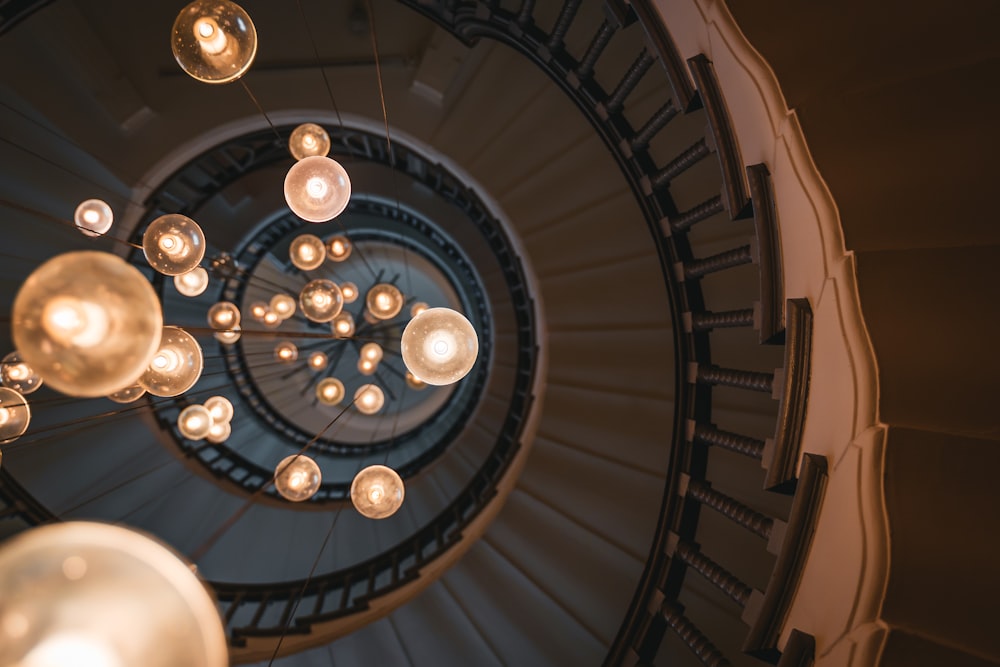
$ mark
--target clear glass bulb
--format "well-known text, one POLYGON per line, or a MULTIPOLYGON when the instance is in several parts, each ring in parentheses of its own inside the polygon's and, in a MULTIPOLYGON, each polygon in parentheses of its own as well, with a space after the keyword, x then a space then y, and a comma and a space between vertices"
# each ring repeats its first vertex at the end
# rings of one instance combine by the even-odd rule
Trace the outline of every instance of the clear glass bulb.
POLYGON ((420 301, 413 303, 410 309, 410 313, 411 317, 415 317, 429 308, 428 303, 420 301))
POLYGON ((322 478, 320 468, 313 459, 301 454, 295 454, 285 458, 276 466, 274 484, 278 493, 288 500, 295 502, 303 501, 313 496, 320 487, 322 478))
POLYGON ((205 438, 207 442, 214 444, 220 444, 228 440, 232 433, 232 426, 229 421, 220 423, 215 421, 209 433, 205 438))
POLYGON ((227 330, 217 331, 213 334, 217 341, 225 345, 231 345, 235 343, 240 339, 242 332, 241 327, 238 325, 227 330))
POLYGON ((366 305, 369 313, 378 320, 387 320, 393 318, 401 311, 404 300, 402 293, 394 285, 387 283, 379 283, 370 288, 366 296, 366 305))
POLYGON ((319 223, 331 220, 341 213, 346 208, 350 198, 351 188, 350 180, 346 171, 339 163, 327 157, 319 156, 305 157, 296 163, 289 169, 284 182, 284 192, 286 203, 293 212, 301 218, 310 222, 319 223))
POLYGON ((373 362, 378 362, 382 360, 383 356, 383 349, 377 342, 368 342, 361 347, 359 353, 361 358, 369 360, 373 362))
POLYGON ((282 363, 293 363, 298 357, 298 349, 294 344, 289 341, 284 341, 276 344, 274 351, 274 356, 276 360, 282 363))
POLYGON ((78 667, 125 667, 135 665, 183 665, 187 667, 225 667, 229 664, 225 630, 212 596, 187 563, 166 546, 138 532, 110 524, 70 521, 33 528, 6 540, 0 548, 0 599, 4 600, 0 632, 0 664, 24 667, 48 667, 71 665, 78 667))
POLYGON ((212 417, 214 423, 227 423, 231 421, 234 415, 234 408, 231 402, 224 396, 218 395, 210 398, 205 402, 204 407, 208 410, 212 417))
POLYGON ((441 386, 454 383, 468 374, 477 360, 479 346, 477 335, 472 325, 462 314, 447 308, 431 308, 414 317, 406 326, 401 337, 401 352, 405 366, 417 377, 428 384, 441 386))
POLYGON ((289 294, 279 293, 274 295, 270 301, 270 309, 282 320, 287 320, 295 313, 297 305, 295 299, 289 294))
POLYGON ((368 415, 372 415, 378 412, 383 406, 385 401, 385 397, 381 388, 374 384, 366 384, 361 386, 356 390, 355 395, 354 407, 363 414, 368 415))
POLYGON ((265 327, 270 329, 277 328, 281 323, 283 321, 278 314, 268 307, 261 320, 265 327))
POLYGON ((240 325, 241 315, 237 306, 230 302, 221 301, 210 307, 207 316, 208 323, 213 329, 220 330, 228 330, 240 325))
POLYGON ((418 378, 411 372, 407 370, 405 377, 406 382, 409 387, 415 390, 422 390, 426 388, 427 384, 418 378))
POLYGON ((316 391, 317 400, 324 405, 333 406, 339 404, 343 399, 345 395, 345 388, 342 382, 336 378, 330 377, 322 380, 317 384, 316 391))
POLYGON ((353 316, 348 312, 341 312, 331 321, 331 328, 333 333, 336 338, 348 338, 354 334, 355 330, 355 324, 353 316))
POLYGON ((328 133, 319 125, 312 123, 304 123, 295 128, 292 132, 289 139, 289 151, 297 161, 312 156, 325 156, 329 153, 331 142, 328 133))
POLYGON ((176 290, 184 296, 191 297, 195 297, 200 295, 206 291, 209 283, 209 276, 207 270, 199 266, 185 273, 179 274, 174 276, 174 282, 176 290))
POLYGON ((327 255, 331 261, 337 262, 341 262, 345 260, 351 255, 353 248, 352 244, 346 236, 341 235, 337 235, 332 237, 327 241, 326 248, 327 255))
POLYGON ((139 379, 139 383, 152 395, 162 397, 171 397, 180 395, 192 387, 200 378, 203 368, 203 357, 201 348, 193 336, 178 327, 163 327, 160 346, 151 359, 145 371, 139 379))
POLYGON ((255 321, 263 322, 265 314, 267 313, 270 307, 268 303, 258 301, 251 304, 250 309, 251 316, 255 321))
POLYGON ((310 282, 305 285, 300 293, 299 302, 303 314, 310 320, 316 322, 329 322, 341 312, 343 305, 343 298, 339 287, 330 280, 318 279, 310 282))
POLYGON ((198 81, 216 84, 226 83, 238 79, 249 69, 255 57, 257 49, 257 37, 254 25, 249 16, 241 7, 227 0, 197 0, 186 6, 178 15, 172 29, 171 46, 175 59, 183 70, 198 81))
POLYGON ((373 375, 376 371, 378 366, 378 362, 363 358, 358 358, 357 369, 363 375, 368 376, 373 375))
POLYGON ((162 310, 156 292, 140 271, 114 254, 92 251, 82 251, 62 254, 45 262, 27 277, 16 296, 12 311, 12 331, 14 344, 26 362, 50 387, 67 395, 79 397, 101 397, 135 382, 158 347, 162 328, 162 310))
POLYGON ((74 224, 83 234, 93 237, 103 236, 109 231, 113 223, 113 211, 107 203, 99 199, 88 199, 78 205, 74 213, 74 224))
POLYGON ((202 405, 189 405, 180 412, 177 422, 178 429, 182 436, 188 439, 197 441, 206 438, 210 432, 214 422, 211 413, 208 408, 202 405))
POLYGON ((125 404, 134 402, 146 394, 145 388, 138 384, 134 384, 109 394, 107 398, 117 403, 125 404))
POLYGON ((341 284, 341 290, 345 303, 353 303, 358 298, 359 292, 356 284, 352 282, 345 282, 341 284))
POLYGON ((167 214, 156 219, 150 223, 143 235, 143 252, 151 267, 161 274, 173 276, 185 273, 196 268, 205 256, 205 236, 199 225, 194 220, 179 214, 167 214))
POLYGON ((38 390, 42 386, 43 381, 40 375, 24 361, 22 356, 18 352, 14 351, 5 356, 0 363, 0 383, 5 387, 11 388, 23 395, 28 395, 38 390))
POLYGON ((293 265, 299 269, 305 271, 313 270, 321 266, 326 258, 326 249, 321 238, 311 234, 301 234, 294 239, 290 245, 289 250, 290 259, 293 265))
POLYGON ((15 390, 5 387, 0 387, 0 444, 6 444, 15 440, 25 433, 29 425, 31 416, 30 408, 24 396, 15 390))
POLYGON ((389 517, 396 512, 403 503, 405 491, 403 481, 395 471, 385 465, 373 465, 365 468, 358 473, 352 482, 350 494, 352 503, 359 513, 371 519, 381 519, 389 517))
POLYGON ((314 371, 320 371, 326 368, 329 362, 328 356, 324 352, 316 351, 309 355, 308 362, 309 368, 314 371))

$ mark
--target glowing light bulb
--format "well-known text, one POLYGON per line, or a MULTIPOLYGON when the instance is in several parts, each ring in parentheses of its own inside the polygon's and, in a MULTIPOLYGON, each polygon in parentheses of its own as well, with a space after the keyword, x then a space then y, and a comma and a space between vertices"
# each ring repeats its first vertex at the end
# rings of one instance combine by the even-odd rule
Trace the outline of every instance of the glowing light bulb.
POLYGON ((191 440, 201 440, 208 436, 214 422, 210 412, 204 405, 190 405, 183 409, 178 417, 177 423, 178 429, 182 436, 191 440))
POLYGON ((335 337, 340 338, 348 338, 354 334, 355 330, 355 324, 353 316, 348 312, 340 312, 332 321, 331 329, 335 337))
POLYGON ((300 294, 299 303, 303 313, 309 320, 316 322, 329 322, 341 312, 343 305, 343 298, 339 287, 331 281, 324 279, 310 281, 304 286, 300 294))
POLYGON ((330 238, 327 242, 326 249, 327 255, 331 261, 337 262, 341 262, 345 260, 351 255, 353 248, 352 244, 346 236, 338 235, 330 238))
POLYGON ((269 308, 269 304, 257 301, 259 302, 253 302, 250 307, 250 312, 253 319, 257 321, 263 322, 265 314, 266 314, 269 308))
POLYGON ((236 80, 248 70, 255 58, 257 47, 257 35, 250 17, 241 7, 227 0, 197 0, 186 6, 178 15, 172 29, 171 46, 174 57, 182 69, 193 78, 206 83, 220 84, 236 80))
POLYGON ((119 390, 108 395, 107 398, 117 403, 125 404, 134 402, 146 394, 146 390, 139 384, 134 384, 119 390))
POLYGON ((274 484, 278 493, 288 500, 298 502, 306 500, 314 495, 320 486, 322 478, 320 468, 313 459, 301 454, 295 454, 285 458, 276 466, 274 484))
POLYGON ((415 376, 411 371, 407 371, 405 377, 406 382, 409 387, 415 390, 422 390, 426 388, 427 384, 415 376))
POLYGON ((296 312, 296 302, 294 298, 284 293, 280 293, 274 295, 270 301, 270 308, 282 321, 290 318, 296 312))
POLYGON ((234 417, 234 408, 231 402, 224 396, 218 395, 210 398, 205 402, 204 407, 208 410, 212 417, 213 423, 228 423, 234 417))
POLYGON ((316 351, 311 353, 308 359, 308 365, 311 370, 316 371, 320 371, 326 368, 329 362, 328 356, 324 353, 320 351, 316 351))
POLYGON ((292 132, 289 139, 289 151, 297 161, 312 156, 326 156, 329 152, 331 144, 328 133, 319 125, 312 123, 304 123, 295 128, 292 132))
POLYGON ((226 441, 232 434, 232 428, 231 423, 227 421, 228 422, 217 423, 219 422, 213 423, 212 427, 205 439, 210 443, 215 444, 220 444, 226 441))
POLYGON ((284 183, 284 191, 286 202, 293 212, 306 221, 318 223, 329 221, 344 211, 349 201, 351 192, 350 180, 346 171, 339 163, 327 157, 319 156, 305 157, 293 165, 286 176, 284 183))
POLYGON ((322 265, 326 258, 326 249, 321 238, 311 234, 301 234, 294 239, 290 245, 289 250, 290 259, 294 266, 304 271, 313 270, 322 265))
POLYGON ((163 327, 160 346, 153 356, 146 370, 139 379, 139 384, 154 396, 167 397, 177 396, 191 388, 200 378, 203 367, 203 358, 202 351, 195 338, 185 331, 176 327, 163 327))
POLYGON ((401 337, 401 351, 404 363, 413 374, 425 383, 439 386, 454 383, 468 374, 477 359, 479 346, 476 333, 470 322, 458 312, 445 308, 431 308, 414 317, 407 325, 401 337))
POLYGON ((206 291, 209 283, 209 276, 207 270, 199 266, 185 273, 179 274, 174 276, 174 281, 175 287, 180 294, 190 297, 195 297, 200 295, 206 291))
POLYGON ((279 315, 268 307, 263 316, 261 322, 268 328, 275 328, 279 326, 282 321, 279 315))
POLYGON ((169 214, 159 217, 150 223, 143 235, 143 252, 151 267, 158 272, 170 276, 186 273, 196 268, 205 256, 205 236, 198 224, 188 217, 177 214, 169 214))
POLYGON ((288 341, 284 341, 277 344, 274 351, 274 356, 276 360, 282 363, 290 363, 294 361, 298 358, 298 348, 292 343, 288 341))
POLYGON ((415 317, 429 308, 428 303, 420 301, 422 302, 416 302, 411 306, 410 311, 411 318, 415 317))
POLYGON ((381 388, 373 384, 366 384, 361 386, 356 390, 355 395, 354 407, 363 414, 370 415, 377 413, 383 407, 385 400, 384 394, 381 388))
POLYGON ((217 331, 213 334, 217 341, 225 345, 231 345, 237 342, 241 336, 241 327, 238 325, 227 330, 217 331))
POLYGON ((369 359, 359 358, 357 365, 358 371, 363 375, 369 376, 375 373, 377 369, 378 363, 369 359))
POLYGON ((239 309, 234 303, 222 301, 215 304, 209 309, 207 317, 208 323, 213 329, 220 330, 228 330, 240 324, 241 316, 239 309))
POLYGON ((15 440, 25 433, 30 423, 31 415, 29 406, 23 395, 12 389, 5 387, 0 387, 0 444, 6 444, 15 440))
POLYGON ((361 358, 369 360, 373 362, 379 362, 383 357, 383 351, 381 346, 374 342, 368 342, 361 347, 359 353, 361 358))
POLYGON ((134 383, 157 348, 162 328, 162 312, 158 296, 144 275, 117 256, 104 252, 82 251, 60 255, 42 264, 23 283, 15 299, 11 315, 14 344, 26 363, 51 387, 65 394, 80 397, 100 397, 134 383))
POLYGON ((397 473, 392 469, 382 465, 373 465, 367 467, 358 473, 352 482, 350 494, 352 503, 359 513, 369 518, 376 519, 387 518, 396 512, 402 504, 405 491, 403 482, 397 473))
POLYGON ((22 355, 16 351, 5 356, 0 363, 0 383, 5 387, 11 388, 23 395, 28 395, 38 390, 43 385, 43 380, 23 359, 22 355))
POLYGON ((113 223, 113 211, 107 203, 99 199, 88 199, 78 205, 74 213, 74 224, 83 234, 93 237, 98 237, 108 233, 113 223))
POLYGON ((345 303, 353 303, 357 298, 359 294, 357 286, 352 282, 345 282, 341 284, 341 290, 345 303))
POLYGON ((378 320, 387 320, 396 316, 402 308, 404 299, 402 293, 394 285, 387 283, 379 283, 370 288, 366 296, 366 304, 369 313, 378 320))
POLYGON ((330 377, 324 379, 317 384, 316 391, 317 400, 324 405, 333 406, 339 404, 343 399, 345 395, 345 388, 343 384, 339 379, 330 377))

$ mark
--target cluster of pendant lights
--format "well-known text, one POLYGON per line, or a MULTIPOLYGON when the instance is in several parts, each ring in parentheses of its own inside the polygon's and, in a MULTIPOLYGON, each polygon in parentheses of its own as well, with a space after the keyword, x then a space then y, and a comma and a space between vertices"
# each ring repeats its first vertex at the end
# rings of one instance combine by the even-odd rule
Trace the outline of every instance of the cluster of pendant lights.
MULTIPOLYGON (((225 637, 213 603, 192 571, 168 549, 137 532, 102 524, 67 522, 30 531, 0 548, 0 597, 5 600, 4 641, 0 643, 0 664, 177 664, 217 667, 227 664, 225 637), (149 623, 149 614, 124 613, 137 591, 166 610, 151 622, 169 621, 170 628, 130 630, 134 615, 149 623), (35 604, 36 592, 54 584, 60 586, 55 612, 35 604)), ((94 250, 64 253, 40 265, 23 283, 11 309, 14 352, 4 357, 0 372, 0 445, 24 435, 31 419, 27 396, 44 384, 71 397, 102 397, 126 404, 146 395, 175 398, 192 388, 203 372, 203 351, 193 336, 179 327, 165 326, 159 299, 146 276, 118 256, 94 250)), ((201 82, 217 84, 234 81, 247 72, 257 52, 256 30, 247 12, 229 0, 195 0, 181 11, 172 27, 171 48, 182 70, 201 82)), ((469 372, 478 354, 478 337, 468 320, 453 310, 418 303, 402 335, 401 351, 410 387, 452 384, 469 372)), ((329 157, 330 139, 322 127, 307 122, 292 133, 288 147, 295 160, 283 183, 288 208, 312 224, 329 221, 345 210, 352 190, 345 168, 329 157)), ((172 278, 179 294, 194 297, 206 292, 210 274, 202 267, 206 246, 204 232, 192 218, 172 213, 150 222, 141 242, 145 258, 154 270, 172 278)), ((350 338, 356 325, 342 306, 359 298, 357 285, 320 279, 309 282, 295 298, 284 293, 250 307, 252 317, 268 328, 277 327, 298 309, 311 321, 330 323, 333 338, 350 338)), ((404 499, 403 481, 390 467, 375 465, 363 469, 353 480, 350 493, 353 505, 365 516, 378 519, 393 515, 404 499)), ((189 404, 178 417, 178 429, 185 438, 221 443, 230 435, 233 405, 218 395, 201 405, 189 404)), ((298 502, 312 497, 322 482, 318 464, 301 453, 284 458, 275 468, 274 487, 286 499, 298 502)), ((353 252, 350 240, 341 234, 326 240, 304 233, 290 245, 291 262, 306 272, 328 260, 343 261, 353 252)), ((106 202, 92 198, 78 205, 73 223, 86 236, 99 237, 110 231, 115 216, 106 202)), ((394 284, 378 284, 367 291, 365 317, 374 322, 396 318, 405 300, 394 284)), ((241 335, 241 313, 235 304, 223 302, 210 308, 207 319, 220 343, 234 344, 241 335)), ((376 384, 363 384, 354 394, 354 408, 367 415, 381 410, 386 396, 376 384)), ((343 382, 330 376, 317 384, 316 397, 324 405, 336 405, 346 397, 343 382)), ((382 356, 381 347, 371 342, 361 349, 359 371, 372 374, 382 356)), ((274 350, 278 361, 293 362, 299 354, 293 342, 282 342, 274 350)), ((320 352, 309 355, 308 367, 318 372, 330 361, 320 352)))

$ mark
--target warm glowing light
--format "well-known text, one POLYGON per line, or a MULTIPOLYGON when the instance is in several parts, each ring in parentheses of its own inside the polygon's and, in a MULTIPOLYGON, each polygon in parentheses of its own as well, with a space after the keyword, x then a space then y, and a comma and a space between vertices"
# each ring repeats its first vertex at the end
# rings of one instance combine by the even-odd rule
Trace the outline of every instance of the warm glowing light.
POLYGON ((28 276, 16 296, 11 315, 13 340, 24 361, 54 389, 68 395, 82 397, 104 396, 136 381, 157 348, 162 327, 162 314, 159 299, 146 277, 119 257, 105 252, 81 251, 60 255, 44 263, 28 276))
POLYGON ((154 396, 167 397, 177 396, 191 388, 200 378, 203 367, 203 358, 202 351, 195 338, 185 331, 176 327, 163 327, 160 347, 153 356, 146 370, 139 379, 139 384, 154 396))
POLYGON ((308 362, 309 368, 314 371, 319 371, 325 369, 329 362, 328 356, 324 353, 320 351, 315 351, 309 355, 308 362))
POLYGON ((353 316, 348 312, 340 312, 332 321, 332 331, 335 337, 340 338, 348 338, 354 334, 355 330, 355 324, 353 316))
POLYGON ((107 398, 115 402, 125 404, 134 402, 146 394, 146 390, 139 384, 134 384, 119 390, 108 395, 107 398))
POLYGON ((357 410, 363 414, 370 415, 377 413, 383 407, 385 400, 384 394, 381 388, 373 384, 366 384, 359 387, 356 391, 354 405, 357 410))
POLYGON ((283 459, 276 467, 274 485, 279 494, 288 500, 298 502, 306 500, 314 495, 320 486, 322 478, 320 468, 313 459, 301 454, 295 454, 283 459))
POLYGON ((460 380, 471 370, 478 356, 478 337, 470 322, 458 312, 445 308, 432 308, 421 313, 408 323, 401 336, 401 351, 404 363, 411 372, 422 381, 434 385, 447 385, 460 380))
POLYGON ((359 353, 361 358, 378 363, 383 357, 383 352, 382 348, 378 343, 372 342, 368 342, 361 347, 359 353))
POLYGON ((80 203, 74 212, 74 224, 84 235, 95 237, 102 236, 109 231, 113 223, 113 211, 107 203, 99 199, 89 199, 80 203))
POLYGON ((289 151, 297 161, 312 156, 326 156, 329 152, 331 144, 328 133, 319 125, 312 123, 304 123, 294 129, 289 138, 289 151))
POLYGON ((269 308, 269 304, 262 302, 253 302, 250 307, 250 312, 253 319, 257 321, 263 322, 265 314, 266 314, 269 308))
POLYGON ((216 331, 213 335, 219 342, 225 345, 232 345, 240 339, 241 335, 241 326, 236 326, 229 329, 221 331, 216 331))
POLYGON ((0 444, 7 444, 17 439, 27 430, 31 417, 29 405, 23 395, 12 389, 5 387, 0 387, 0 444))
POLYGON ((298 358, 298 348, 292 343, 288 341, 284 341, 277 344, 274 350, 274 356, 277 361, 284 363, 290 363, 294 361, 298 358))
POLYGON ((296 312, 296 302, 294 298, 287 294, 279 293, 273 296, 270 302, 270 308, 282 321, 290 318, 296 312))
POLYGON ((378 320, 387 320, 396 316, 402 308, 404 300, 401 292, 394 285, 387 283, 379 283, 370 288, 366 296, 366 304, 369 313, 378 320))
POLYGON ((275 328, 279 326, 282 321, 279 315, 268 307, 264 314, 261 321, 268 328, 275 328))
POLYGON ((405 377, 406 382, 409 387, 415 390, 422 390, 426 388, 427 384, 415 376, 411 371, 407 371, 405 377))
POLYGON ((304 158, 293 165, 286 176, 284 183, 284 191, 286 202, 291 210, 302 219, 317 223, 329 221, 341 213, 346 207, 350 198, 351 190, 350 180, 346 171, 338 162, 323 156, 313 156, 304 158))
POLYGON ((416 302, 410 307, 410 312, 411 318, 416 316, 430 308, 426 302, 416 302))
POLYGON ((183 409, 178 417, 177 423, 178 429, 182 436, 191 440, 201 440, 208 436, 214 423, 214 421, 209 410, 205 406, 199 405, 190 405, 183 409))
POLYGON ((345 303, 353 303, 358 297, 359 291, 356 285, 352 282, 345 282, 341 284, 341 290, 345 303))
POLYGON ((331 237, 327 242, 326 247, 327 255, 331 261, 337 262, 341 262, 345 260, 351 255, 353 248, 352 244, 346 236, 340 235, 331 237))
POLYGON ((330 377, 324 379, 317 384, 316 391, 316 396, 320 403, 330 406, 339 404, 343 399, 345 395, 345 388, 343 384, 339 379, 330 377))
POLYGON ((185 273, 174 276, 174 281, 175 287, 180 294, 190 297, 195 297, 204 293, 208 286, 209 282, 209 276, 207 270, 199 266, 185 273))
POLYGON ((218 302, 209 309, 207 317, 208 323, 213 329, 220 330, 228 330, 239 325, 241 320, 241 315, 237 306, 230 302, 218 302))
POLYGON ((177 17, 172 30, 171 45, 174 57, 182 69, 193 78, 206 83, 226 83, 237 79, 249 69, 256 55, 257 39, 255 28, 249 16, 241 7, 227 0, 197 0, 184 8, 177 17))
POLYGON ((369 376, 373 374, 377 371, 378 362, 363 358, 359 358, 357 365, 358 371, 363 375, 369 376))
POLYGON ((170 214, 159 217, 150 223, 143 235, 143 252, 151 267, 159 273, 171 276, 187 273, 199 265, 205 255, 205 236, 198 224, 188 217, 178 214, 170 214))
POLYGON ((343 305, 343 298, 339 287, 330 280, 320 279, 311 281, 304 286, 300 294, 299 303, 303 313, 309 320, 316 322, 329 322, 341 312, 343 305))
POLYGON ((40 375, 24 361, 22 356, 16 350, 5 356, 0 363, 0 384, 16 391, 23 395, 28 395, 38 390, 42 386, 43 381, 40 375))
POLYGON ((289 248, 290 259, 294 266, 304 271, 314 270, 323 264, 326 258, 326 249, 321 238, 311 234, 301 234, 294 239, 289 248))
POLYGON ((231 402, 224 396, 218 395, 210 398, 205 402, 204 406, 209 412, 212 417, 213 423, 228 423, 234 417, 234 408, 231 402))
POLYGON ((392 469, 382 465, 373 465, 365 468, 356 475, 351 486, 351 497, 352 503, 361 514, 371 519, 381 519, 389 517, 397 511, 402 504, 404 497, 404 485, 398 474, 392 469))
POLYGON ((209 443, 216 444, 220 444, 226 441, 232 434, 232 427, 229 421, 220 423, 218 422, 213 423, 209 433, 205 438, 209 443))

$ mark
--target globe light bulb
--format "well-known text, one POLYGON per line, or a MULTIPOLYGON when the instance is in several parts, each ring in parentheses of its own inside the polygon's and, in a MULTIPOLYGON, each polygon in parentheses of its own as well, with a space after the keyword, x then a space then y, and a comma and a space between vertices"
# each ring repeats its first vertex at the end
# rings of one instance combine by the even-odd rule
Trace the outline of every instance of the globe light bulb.
POLYGON ((343 298, 339 287, 330 280, 318 279, 310 282, 305 285, 300 293, 299 302, 303 314, 310 320, 316 322, 329 322, 341 312, 343 305, 343 298))
POLYGON ((378 362, 363 358, 359 358, 357 365, 358 370, 362 375, 369 376, 374 374, 377 370, 378 362))
POLYGON ((383 357, 383 349, 378 343, 372 342, 368 342, 361 347, 359 353, 361 358, 369 360, 378 363, 383 357))
POLYGON ((143 235, 143 252, 151 267, 161 274, 173 276, 185 273, 196 268, 205 256, 205 236, 199 225, 188 217, 178 214, 167 214, 156 219, 150 223, 143 235))
POLYGON ((139 379, 139 383, 152 395, 162 397, 171 397, 179 395, 191 388, 200 378, 203 367, 203 358, 202 351, 195 338, 185 331, 176 327, 163 327, 160 346, 151 359, 145 371, 139 379))
POLYGON ((415 317, 429 308, 428 303, 420 301, 422 302, 416 302, 411 306, 410 311, 411 318, 415 317))
POLYGON ((210 412, 204 405, 190 405, 183 409, 178 416, 177 425, 178 429, 182 436, 188 439, 197 441, 206 438, 209 434, 213 425, 214 421, 210 412))
POLYGON ((15 440, 25 433, 29 425, 31 416, 29 405, 23 395, 12 389, 5 387, 0 387, 0 445, 9 443, 15 440))
POLYGON ((310 222, 319 223, 331 220, 344 211, 349 201, 351 192, 350 180, 346 171, 338 162, 323 156, 311 156, 298 161, 289 169, 284 182, 284 194, 287 205, 299 217, 310 222))
POLYGON ((428 384, 417 378, 411 371, 407 371, 405 375, 405 380, 407 385, 411 388, 415 390, 422 390, 426 388, 428 384))
POLYGON ((265 327, 270 329, 277 328, 281 323, 283 321, 278 314, 268 307, 261 320, 265 327))
POLYGON ((241 320, 241 315, 237 306, 230 302, 223 301, 217 303, 210 307, 207 316, 208 323, 213 329, 220 330, 228 330, 239 325, 241 320))
POLYGON ((331 142, 328 133, 319 125, 312 123, 304 123, 294 129, 289 138, 289 151, 296 160, 301 160, 307 157, 316 156, 325 156, 329 153, 331 142))
POLYGON ((68 665, 84 667, 125 667, 133 665, 184 665, 188 667, 225 667, 228 663, 226 636, 214 599, 186 562, 163 545, 135 531, 110 524, 70 521, 33 528, 7 540, 0 549, 0 597, 4 602, 0 633, 0 664, 24 667, 50 667, 68 665))
POLYGON ((395 513, 402 504, 405 491, 403 482, 399 475, 389 467, 382 465, 373 465, 365 468, 358 473, 352 482, 350 493, 352 503, 359 513, 371 519, 384 519, 395 513))
POLYGON ((198 296, 205 292, 209 283, 209 276, 207 270, 199 266, 187 272, 173 276, 176 290, 183 296, 192 297, 198 296))
POLYGON ((401 292, 394 285, 387 283, 379 283, 370 288, 366 296, 366 305, 369 313, 378 320, 387 320, 396 316, 402 308, 404 300, 401 292))
POLYGON ((301 234, 292 241, 289 248, 290 259, 293 265, 304 271, 314 270, 323 264, 326 258, 326 249, 322 240, 317 236, 310 234, 301 234))
POLYGON ((316 371, 320 371, 326 368, 329 362, 328 356, 324 353, 320 351, 315 351, 309 355, 308 364, 310 370, 316 371))
POLYGON ((339 404, 343 399, 345 395, 345 388, 343 384, 339 379, 330 377, 322 380, 316 385, 316 396, 318 401, 324 405, 333 406, 339 404))
POLYGON ((229 421, 220 423, 214 422, 209 432, 205 439, 208 442, 214 444, 220 444, 226 441, 232 434, 232 427, 229 421))
POLYGON ((282 363, 293 363, 298 357, 298 348, 292 343, 288 341, 284 341, 277 344, 274 350, 274 356, 276 360, 282 363))
POLYGON ((109 231, 113 223, 113 211, 107 203, 99 199, 88 199, 78 205, 74 213, 74 224, 83 234, 93 237, 103 236, 109 231))
POLYGON ((358 297, 359 291, 355 283, 351 282, 345 282, 341 284, 341 290, 345 303, 353 303, 358 297))
POLYGON ((234 408, 231 402, 224 396, 218 395, 210 398, 204 403, 204 407, 208 410, 212 417, 213 423, 227 423, 231 421, 234 415, 234 408))
POLYGON ((327 242, 326 249, 327 255, 331 261, 337 262, 341 262, 345 260, 351 255, 353 248, 352 244, 346 236, 340 235, 331 237, 327 242))
POLYGON ((24 361, 19 352, 15 351, 5 356, 0 363, 0 384, 16 391, 23 395, 28 395, 38 390, 42 386, 43 381, 40 375, 24 361))
POLYGON ((363 414, 368 415, 372 415, 378 412, 383 407, 385 400, 384 394, 381 388, 373 384, 366 384, 361 386, 356 390, 354 398, 354 407, 363 414))
POLYGON ((251 304, 250 309, 251 316, 255 321, 263 322, 265 314, 269 311, 269 304, 267 303, 258 301, 251 304))
POLYGON ((217 341, 225 345, 232 345, 240 339, 242 331, 240 326, 238 325, 227 330, 217 331, 213 334, 217 341))
POLYGON ((257 37, 254 25, 249 16, 241 7, 227 0, 196 0, 181 10, 174 23, 171 38, 171 46, 174 57, 182 69, 194 79, 207 83, 220 84, 236 80, 248 70, 254 60, 257 49, 257 37))
POLYGON ((288 319, 296 312, 296 302, 294 298, 287 294, 279 293, 274 295, 270 301, 270 309, 283 321, 288 319))
POLYGON ((348 338, 354 334, 355 330, 355 324, 353 316, 348 312, 341 312, 331 321, 331 328, 333 333, 336 338, 348 338))
POLYGON ((146 394, 145 388, 138 384, 134 384, 109 394, 107 398, 117 403, 126 404, 134 402, 146 394))
POLYGON ((100 397, 134 383, 158 347, 162 328, 162 311, 156 292, 140 271, 115 255, 91 250, 63 254, 46 261, 27 277, 15 298, 11 316, 13 341, 24 360, 50 387, 67 395, 79 397, 100 397))
POLYGON ((401 337, 401 353, 405 365, 414 375, 425 383, 438 386, 452 384, 467 375, 477 360, 479 346, 477 334, 469 321, 462 314, 447 308, 431 308, 414 317, 406 326, 401 337))
POLYGON ((320 468, 313 459, 301 454, 295 454, 285 458, 276 466, 274 484, 279 494, 288 500, 298 502, 306 500, 314 495, 320 486, 322 478, 320 468))

